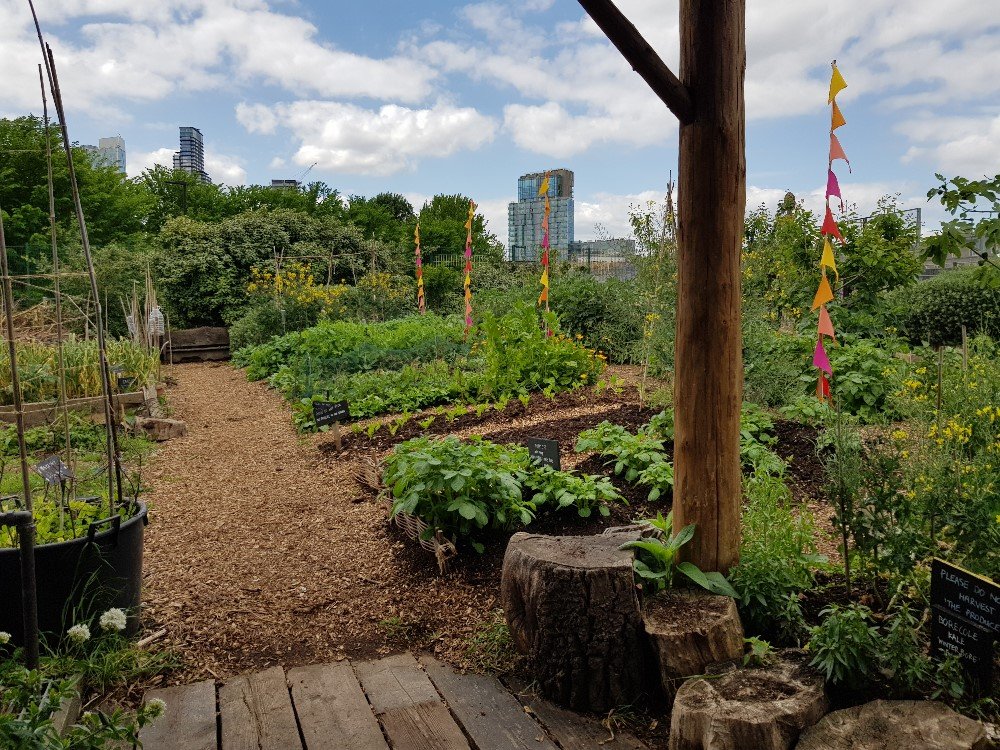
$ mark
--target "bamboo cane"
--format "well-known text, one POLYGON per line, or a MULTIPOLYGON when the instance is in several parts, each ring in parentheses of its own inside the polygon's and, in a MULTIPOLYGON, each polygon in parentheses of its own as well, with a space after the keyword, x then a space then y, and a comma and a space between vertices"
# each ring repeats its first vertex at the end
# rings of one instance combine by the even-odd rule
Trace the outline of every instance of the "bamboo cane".
POLYGON ((47 73, 49 85, 60 126, 67 163, 70 184, 77 221, 80 229, 82 246, 90 282, 91 292, 94 298, 98 344, 104 401, 107 436, 109 507, 109 516, 116 513, 116 488, 117 492, 117 505, 121 505, 121 464, 117 437, 109 366, 107 357, 102 308, 83 210, 73 160, 72 148, 52 49, 44 42, 33 0, 28 0, 47 73))
MULTIPOLYGON (((72 470, 74 466, 71 450, 71 439, 66 392, 66 375, 64 357, 63 334, 62 299, 59 274, 60 264, 57 242, 53 171, 51 145, 51 138, 44 81, 41 64, 38 68, 43 110, 43 120, 46 144, 47 184, 48 188, 50 236, 53 268, 52 269, 53 289, 55 301, 58 375, 57 410, 61 410, 63 423, 66 464, 72 470)), ((59 510, 59 530, 61 535, 64 525, 64 498, 61 498, 59 510)), ((71 487, 71 501, 76 491, 71 487)))

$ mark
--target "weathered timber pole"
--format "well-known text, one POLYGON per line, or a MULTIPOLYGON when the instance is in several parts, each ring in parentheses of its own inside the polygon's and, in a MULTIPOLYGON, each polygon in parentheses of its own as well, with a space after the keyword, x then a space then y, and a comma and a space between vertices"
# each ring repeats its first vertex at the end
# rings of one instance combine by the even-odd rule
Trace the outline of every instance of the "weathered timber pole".
POLYGON ((743 381, 741 325, 740 257, 745 206, 745 119, 743 86, 745 70, 745 0, 680 0, 680 77, 674 75, 611 0, 578 0, 583 7, 632 66, 680 121, 678 201, 678 285, 675 354, 675 459, 674 518, 675 530, 694 522, 697 534, 685 551, 687 558, 704 570, 725 572, 738 561, 740 541, 741 481, 739 451, 739 423, 743 381))
POLYGON ((678 200, 678 291, 675 354, 675 451, 674 528, 696 523, 696 534, 686 556, 704 570, 726 571, 738 562, 740 541, 741 489, 739 443, 743 377, 741 326, 740 262, 745 208, 745 0, 680 0, 680 80, 690 92, 696 114, 692 122, 680 125, 678 200))

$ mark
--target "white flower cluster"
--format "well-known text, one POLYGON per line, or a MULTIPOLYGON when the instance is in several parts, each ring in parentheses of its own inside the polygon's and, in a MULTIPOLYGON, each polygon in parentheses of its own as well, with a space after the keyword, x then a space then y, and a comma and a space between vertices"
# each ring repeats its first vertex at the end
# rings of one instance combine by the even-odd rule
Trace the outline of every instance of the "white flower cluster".
POLYGON ((121 632, 126 628, 127 622, 127 616, 120 608, 112 608, 102 614, 99 621, 100 627, 107 632, 121 632))
POLYGON ((10 633, 5 631, 0 631, 0 645, 5 645, 9 643, 12 637, 10 633))
POLYGON ((157 698, 152 698, 145 704, 150 718, 156 718, 163 714, 167 704, 161 699, 157 698))
POLYGON ((75 643, 82 644, 89 640, 91 635, 89 627, 85 624, 78 624, 71 627, 67 632, 68 638, 75 643))

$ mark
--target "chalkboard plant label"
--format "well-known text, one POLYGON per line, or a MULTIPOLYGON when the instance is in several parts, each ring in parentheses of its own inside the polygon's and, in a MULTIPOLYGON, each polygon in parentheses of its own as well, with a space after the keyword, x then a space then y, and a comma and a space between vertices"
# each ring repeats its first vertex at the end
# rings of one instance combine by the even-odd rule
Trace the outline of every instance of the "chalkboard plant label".
POLYGON ((61 459, 57 454, 46 458, 41 461, 36 465, 35 470, 44 480, 48 484, 59 484, 64 481, 74 478, 73 472, 61 459))
POLYGON ((983 690, 990 688, 992 676, 993 646, 1000 632, 1000 586, 994 582, 939 559, 932 561, 931 584, 932 625, 931 642, 932 654, 939 658, 950 654, 958 657, 970 678, 983 690))
POLYGON ((561 470, 560 450, 558 441, 541 438, 528 438, 527 445, 531 460, 541 466, 548 466, 556 470, 561 470))
POLYGON ((137 378, 120 376, 117 379, 118 390, 123 393, 129 391, 136 386, 137 378))
POLYGON ((321 401, 313 401, 313 408, 314 420, 317 428, 331 425, 335 423, 345 422, 350 419, 349 405, 347 400, 337 402, 321 401))

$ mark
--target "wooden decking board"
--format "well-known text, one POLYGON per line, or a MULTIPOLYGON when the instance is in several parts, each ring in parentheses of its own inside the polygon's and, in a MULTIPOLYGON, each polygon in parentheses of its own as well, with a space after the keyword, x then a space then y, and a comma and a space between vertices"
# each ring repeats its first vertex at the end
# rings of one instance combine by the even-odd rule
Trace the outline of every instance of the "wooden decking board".
POLYGON ((470 746, 461 730, 440 698, 429 678, 422 670, 412 654, 404 653, 372 662, 361 662, 354 665, 358 678, 392 745, 397 750, 470 750, 470 746))
POLYGON ((289 670, 287 677, 306 750, 389 750, 384 737, 351 666, 346 660, 336 664, 308 666, 289 670))
POLYGON ((524 709, 521 703, 494 677, 471 674, 458 674, 449 666, 428 655, 421 655, 420 660, 424 665, 429 676, 447 702, 451 710, 479 750, 559 750, 547 736, 544 730, 524 709))
POLYGON ((524 706, 528 706, 545 727, 551 737, 565 750, 648 750, 647 746, 627 732, 616 732, 613 741, 608 730, 596 720, 559 707, 529 691, 524 683, 511 678, 508 683, 514 694, 519 697, 524 706))
POLYGON ((144 750, 217 750, 217 724, 215 683, 209 680, 192 684, 152 690, 145 695, 145 702, 157 698, 165 702, 164 713, 140 731, 139 738, 142 742, 144 750))
POLYGON ((263 672, 230 679, 219 689, 219 707, 221 727, 221 750, 301 750, 302 746, 283 669, 277 665, 263 672))

